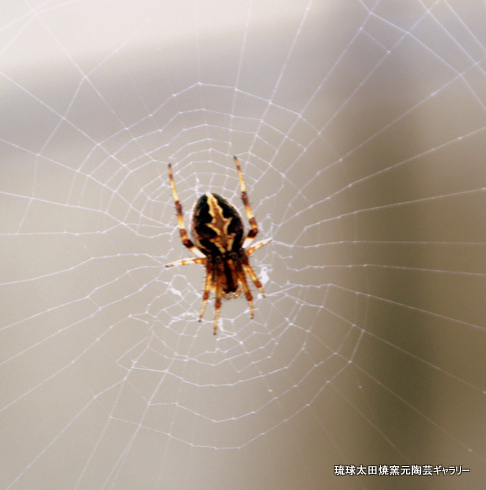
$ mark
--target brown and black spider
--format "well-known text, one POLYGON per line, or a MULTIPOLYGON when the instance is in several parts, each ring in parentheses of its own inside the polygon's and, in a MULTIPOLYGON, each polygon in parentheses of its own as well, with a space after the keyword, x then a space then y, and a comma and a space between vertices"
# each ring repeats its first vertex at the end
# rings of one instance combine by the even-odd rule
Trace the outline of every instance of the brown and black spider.
POLYGON ((206 269, 206 276, 203 297, 203 301, 199 317, 201 321, 211 290, 215 291, 215 313, 213 334, 217 333, 222 297, 228 299, 239 296, 243 288, 250 310, 250 318, 254 317, 253 300, 246 276, 250 276, 252 280, 263 296, 265 296, 262 285, 249 263, 249 256, 258 249, 270 241, 270 239, 265 240, 248 247, 258 233, 258 227, 249 202, 243 176, 238 159, 235 155, 234 162, 238 173, 241 190, 241 198, 245 207, 250 226, 249 233, 245 236, 242 219, 236 208, 225 199, 217 194, 208 192, 198 198, 192 211, 191 228, 192 240, 188 238, 184 223, 182 207, 178 198, 173 176, 171 163, 168 167, 169 178, 176 210, 180 235, 183 245, 193 252, 198 258, 184 259, 173 263, 167 264, 166 267, 196 263, 204 265, 206 269))

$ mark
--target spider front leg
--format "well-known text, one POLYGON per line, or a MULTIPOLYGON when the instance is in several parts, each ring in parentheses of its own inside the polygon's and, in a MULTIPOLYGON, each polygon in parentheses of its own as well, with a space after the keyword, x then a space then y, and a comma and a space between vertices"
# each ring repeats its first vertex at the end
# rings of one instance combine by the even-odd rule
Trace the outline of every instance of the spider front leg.
POLYGON ((234 155, 234 161, 238 174, 240 183, 241 193, 241 198, 245 208, 248 218, 250 226, 250 229, 246 238, 243 244, 243 248, 247 248, 250 243, 251 243, 258 233, 258 226, 249 202, 244 179, 239 162, 238 158, 234 155))
MULTIPOLYGON (((200 252, 190 239, 188 238, 184 223, 182 206, 179 200, 173 176, 171 164, 169 162, 168 166, 168 170, 170 183, 178 221, 178 225, 181 239, 183 245, 200 258, 204 259, 204 255, 200 252)), ((194 262, 203 263, 200 261, 194 260, 194 262)), ((170 264, 167 266, 173 265, 177 265, 175 264, 170 264)))

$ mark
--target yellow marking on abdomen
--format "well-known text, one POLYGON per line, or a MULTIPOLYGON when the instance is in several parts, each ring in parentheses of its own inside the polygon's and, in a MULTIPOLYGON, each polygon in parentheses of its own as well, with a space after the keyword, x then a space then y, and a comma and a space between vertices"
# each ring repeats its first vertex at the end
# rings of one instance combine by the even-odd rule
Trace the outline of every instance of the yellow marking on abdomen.
POLYGON ((223 211, 217 200, 212 193, 207 192, 206 195, 209 208, 209 212, 212 218, 211 222, 207 224, 208 227, 215 231, 217 235, 213 238, 211 238, 211 242, 217 247, 222 254, 224 254, 232 249, 235 233, 228 234, 228 229, 231 222, 232 218, 224 218, 223 211))

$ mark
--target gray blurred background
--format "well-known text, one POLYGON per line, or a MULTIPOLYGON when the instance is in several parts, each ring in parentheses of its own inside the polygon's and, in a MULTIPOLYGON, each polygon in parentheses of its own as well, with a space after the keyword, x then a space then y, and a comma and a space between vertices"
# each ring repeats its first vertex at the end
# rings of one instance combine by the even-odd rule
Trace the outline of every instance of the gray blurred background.
POLYGON ((1 301, 0 487, 17 489, 118 488, 122 489, 481 488, 486 477, 485 254, 485 6, 481 1, 349 1, 333 0, 285 2, 161 1, 84 1, 6 4, 1 11, 0 76, 0 185, 1 301), (255 319, 249 320, 245 298, 223 304, 220 333, 212 336, 212 300, 201 323, 197 322, 205 271, 198 265, 167 269, 163 265, 190 255, 180 242, 166 167, 171 161, 188 227, 192 202, 207 189, 225 196, 242 210, 232 154, 239 156, 262 239, 274 240, 252 256, 252 265, 264 284, 267 298, 255 294, 255 319), (470 468, 460 476, 334 476, 334 465, 437 465, 470 468))

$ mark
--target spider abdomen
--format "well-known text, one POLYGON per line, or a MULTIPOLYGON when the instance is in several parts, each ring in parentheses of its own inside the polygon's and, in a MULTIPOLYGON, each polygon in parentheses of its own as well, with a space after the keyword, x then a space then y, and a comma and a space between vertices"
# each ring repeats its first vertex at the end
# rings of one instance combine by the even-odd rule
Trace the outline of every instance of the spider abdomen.
POLYGON ((194 207, 192 217, 192 237, 198 249, 207 256, 215 257, 220 256, 225 260, 227 255, 234 252, 238 253, 242 247, 244 238, 244 226, 240 215, 236 208, 225 199, 217 194, 208 192, 198 198, 194 207))

